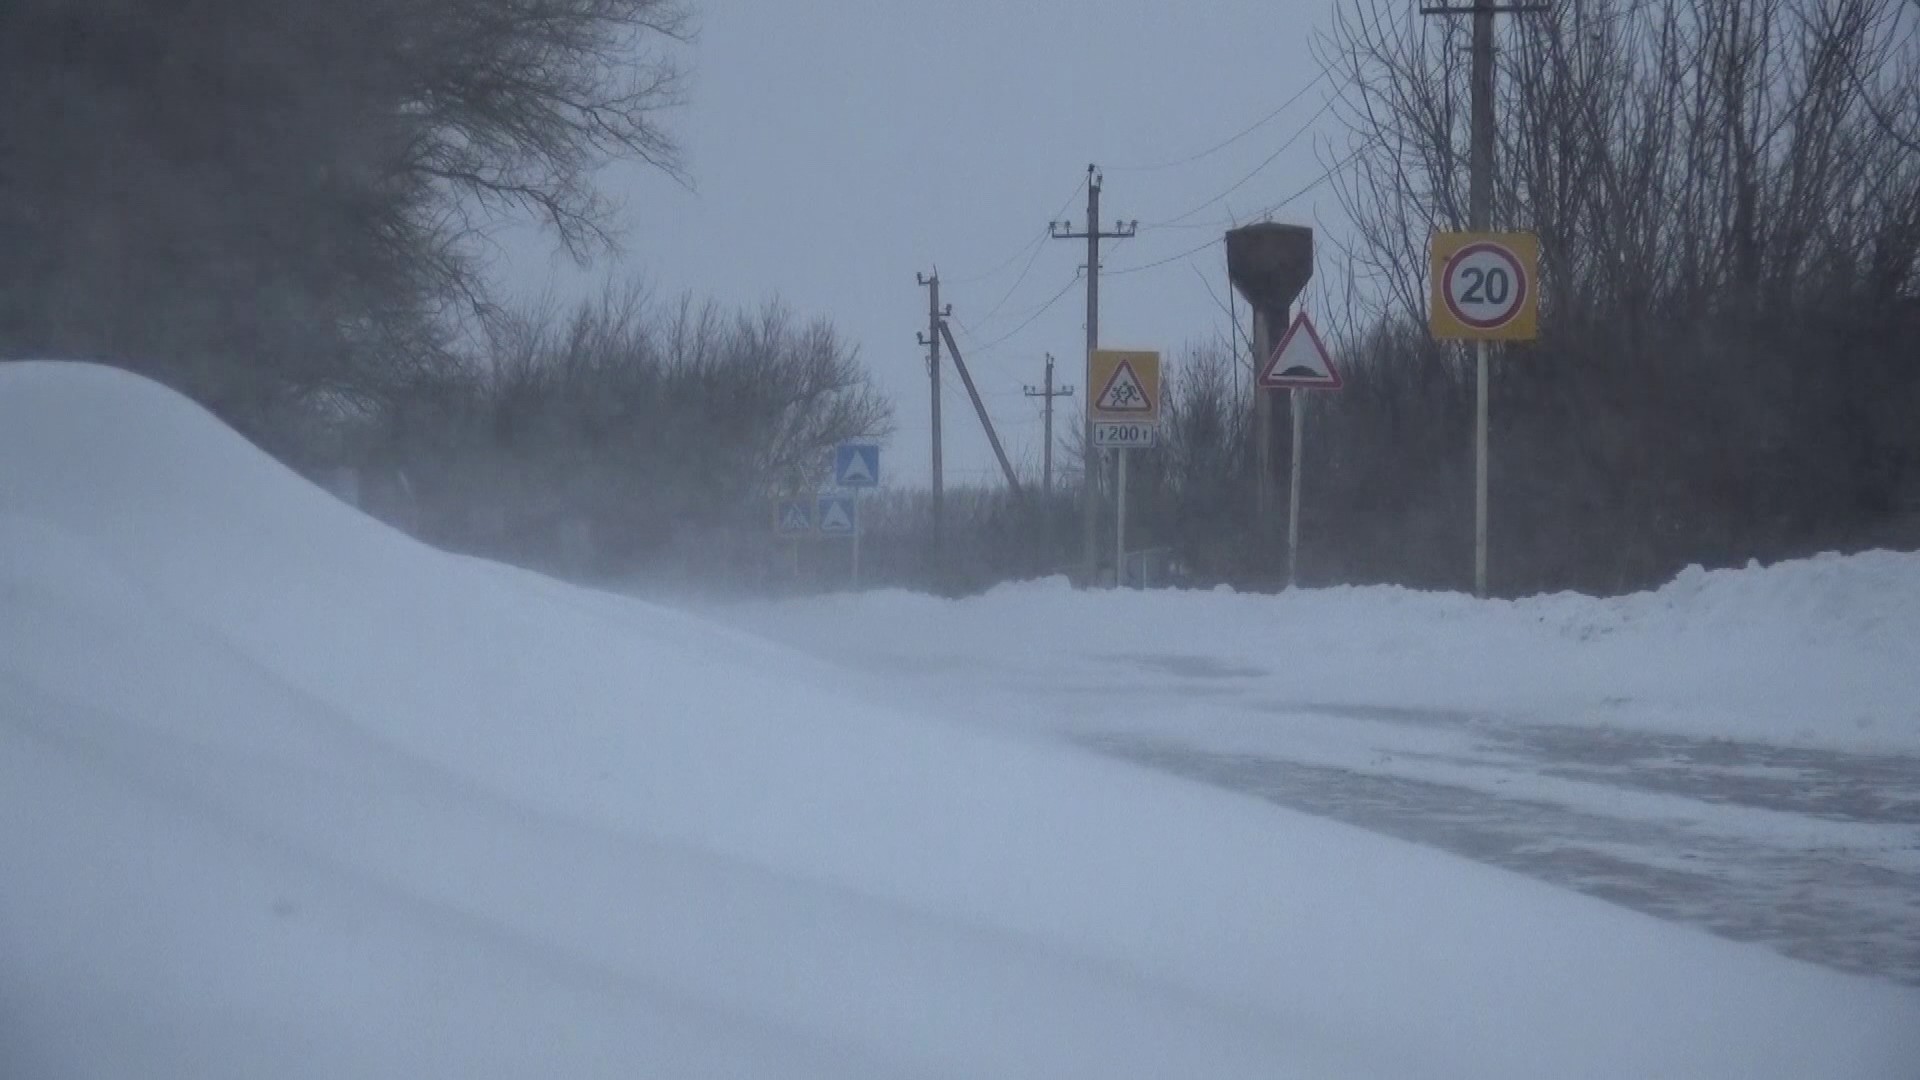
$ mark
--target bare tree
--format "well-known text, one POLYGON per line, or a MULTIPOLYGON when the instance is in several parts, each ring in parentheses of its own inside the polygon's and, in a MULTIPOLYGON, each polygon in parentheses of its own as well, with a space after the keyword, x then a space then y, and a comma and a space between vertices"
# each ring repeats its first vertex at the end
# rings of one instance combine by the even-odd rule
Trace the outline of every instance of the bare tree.
POLYGON ((669 46, 689 38, 690 14, 678 0, 402 0, 364 5, 373 41, 385 43, 384 63, 395 79, 396 118, 404 141, 392 163, 407 174, 429 179, 484 208, 527 210, 546 220, 569 251, 582 258, 614 241, 610 204, 593 184, 593 173, 610 159, 635 158, 685 181, 677 142, 661 124, 661 113, 683 101, 683 74, 669 46))
POLYGON ((591 178, 610 159, 635 158, 682 177, 675 145, 660 116, 681 98, 675 47, 689 32, 688 14, 673 0, 184 0, 18 0, 0 7, 0 231, 10 257, 0 267, 0 355, 75 356, 126 363, 183 386, 257 434, 271 433, 277 415, 315 399, 369 399, 418 382, 422 367, 450 363, 451 325, 489 306, 474 256, 500 211, 529 210, 548 222, 571 251, 583 256, 610 242, 618 225, 591 178))
MULTIPOLYGON (((1911 113, 1911 74, 1897 65, 1912 0, 1587 0, 1501 23, 1496 220, 1540 233, 1545 251, 1543 339, 1534 347, 1511 349, 1495 370, 1495 544, 1507 553, 1508 589, 1573 585, 1610 589, 1647 581, 1688 560, 1720 561, 1841 542, 1920 491, 1920 461, 1910 419, 1920 379, 1898 339, 1913 327, 1920 216, 1920 156, 1900 125, 1911 113)), ((1340 193, 1357 230, 1355 260, 1374 283, 1375 318, 1413 327, 1425 318, 1427 233, 1461 223, 1466 136, 1460 20, 1422 20, 1394 0, 1363 0, 1344 9, 1319 49, 1346 80, 1342 105, 1359 158, 1340 193)), ((1344 394, 1335 409, 1363 414, 1344 426, 1421 423, 1390 408, 1378 386, 1344 394)), ((1408 355, 1391 336, 1360 336, 1356 347, 1377 359, 1408 355)), ((1443 378, 1427 390, 1438 401, 1453 393, 1443 378)))
POLYGON ((611 563, 632 563, 655 558, 679 531, 743 530, 762 538, 772 497, 816 490, 827 474, 834 445, 857 436, 884 436, 890 428, 890 408, 855 355, 826 322, 801 323, 781 304, 736 314, 686 297, 664 303, 632 287, 615 289, 566 311, 549 302, 495 320, 489 358, 452 377, 439 373, 386 410, 381 462, 409 473, 428 508, 426 531, 451 545, 527 561, 550 555, 558 522, 588 521, 611 563))

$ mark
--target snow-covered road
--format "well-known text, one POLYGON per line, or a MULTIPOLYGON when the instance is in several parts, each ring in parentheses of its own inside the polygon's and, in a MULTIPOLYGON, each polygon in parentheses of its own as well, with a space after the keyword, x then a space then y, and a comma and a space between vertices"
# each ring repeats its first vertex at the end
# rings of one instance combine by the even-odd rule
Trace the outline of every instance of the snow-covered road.
MULTIPOLYGON (((1712 724, 1737 712, 1737 703, 1706 702, 1691 711, 1633 676, 1649 665, 1623 665, 1618 688, 1578 686, 1555 701, 1551 649, 1514 647, 1532 669, 1519 679, 1437 686, 1433 704, 1416 704, 1422 684, 1446 684, 1455 673, 1419 649, 1381 650, 1380 671, 1333 688, 1239 633, 1233 611, 1262 598, 1192 594, 1076 595, 1061 615, 1057 588, 1038 583, 952 603, 891 594, 818 598, 732 609, 733 620, 857 670, 873 691, 975 723, 1045 730, 1140 764, 1437 848, 1832 968, 1920 986, 1920 754, 1908 750, 1909 712, 1875 706, 1907 672, 1858 680, 1833 708, 1859 722, 1837 726, 1778 714, 1712 724), (1508 693, 1516 680, 1549 687, 1526 701, 1508 693)), ((1525 608, 1491 604, 1485 615, 1448 627, 1401 619, 1391 630, 1401 639, 1499 636, 1482 625, 1525 608)), ((1694 653, 1705 682, 1731 662, 1765 664, 1751 636, 1726 640, 1730 658, 1694 653)), ((1806 568, 1734 571, 1746 581, 1721 592, 1774 594, 1806 568)), ((1366 644, 1332 629, 1326 654, 1347 667, 1366 644)), ((1267 620, 1284 635, 1299 604, 1272 597, 1267 620)), ((1561 617, 1591 624, 1628 597, 1561 617)), ((1548 637, 1585 643, 1549 619, 1548 637)), ((1308 600, 1308 617, 1340 626, 1308 600)))
MULTIPOLYGON (((1442 765, 1468 783, 1412 775, 1417 769, 1395 768, 1395 751, 1382 747, 1377 764, 1320 765, 1268 754, 1197 748, 1175 739, 1118 736, 1085 740, 1091 745, 1158 768, 1498 865, 1659 916, 1703 926, 1735 940, 1762 942, 1798 958, 1920 986, 1920 850, 1899 843, 1920 828, 1920 758, 1771 747, 1760 744, 1474 721, 1458 714, 1384 710, 1392 723, 1457 725, 1471 729, 1475 752, 1439 758, 1418 750, 1403 752, 1410 763, 1442 765), (1541 777, 1589 785, 1590 793, 1655 794, 1727 808, 1726 822, 1746 809, 1758 825, 1780 814, 1805 816, 1811 833, 1830 825, 1834 842, 1770 842, 1763 827, 1742 834, 1677 814, 1662 820, 1575 804, 1539 793, 1541 777)), ((1337 706, 1318 713, 1333 724, 1352 717, 1352 709, 1337 706)))

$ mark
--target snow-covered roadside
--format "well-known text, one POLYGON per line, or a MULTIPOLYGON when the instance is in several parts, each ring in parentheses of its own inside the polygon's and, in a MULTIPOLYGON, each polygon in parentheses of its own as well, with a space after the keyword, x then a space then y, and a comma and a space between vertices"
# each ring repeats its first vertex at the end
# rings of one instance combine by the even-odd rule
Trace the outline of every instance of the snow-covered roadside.
POLYGON ((1920 994, 1799 964, 1430 851, 1018 736, 967 729, 847 688, 840 670, 694 617, 431 551, 361 517, 280 469, 195 407, 149 383, 96 367, 0 364, 0 821, 0 1076, 63 1077, 989 1076, 1534 1077, 1901 1078, 1920 1056, 1920 994))
POLYGON ((722 614, 742 626, 870 670, 911 676, 913 664, 948 661, 1001 671, 1007 678, 1053 683, 1093 680, 1109 692, 1163 685, 1169 665, 1204 665, 1238 693, 1258 694, 1271 704, 1327 704, 1457 710, 1546 724, 1602 726, 1865 752, 1920 753, 1920 554, 1873 552, 1730 570, 1690 570, 1659 590, 1606 600, 1566 593, 1504 602, 1386 587, 1301 590, 1274 597, 1215 591, 1075 592, 1059 579, 1003 586, 978 597, 954 601, 893 591, 727 606, 722 614))

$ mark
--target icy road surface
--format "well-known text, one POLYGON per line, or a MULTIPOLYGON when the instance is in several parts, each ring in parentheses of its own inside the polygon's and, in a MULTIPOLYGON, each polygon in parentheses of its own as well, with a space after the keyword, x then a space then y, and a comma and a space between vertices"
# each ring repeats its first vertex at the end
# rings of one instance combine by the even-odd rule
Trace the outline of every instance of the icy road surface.
POLYGON ((1659 916, 1700 925, 1732 939, 1765 943, 1801 959, 1920 985, 1920 852, 1898 835, 1920 831, 1920 758, 1872 756, 1616 731, 1582 732, 1440 712, 1326 706, 1292 708, 1291 715, 1337 723, 1358 716, 1390 723, 1451 727, 1468 735, 1457 754, 1398 748, 1384 737, 1373 762, 1333 765, 1288 760, 1283 754, 1200 748, 1170 738, 1089 735, 1085 742, 1142 763, 1518 871, 1659 916), (1666 819, 1610 812, 1604 805, 1609 788, 1630 803, 1640 792, 1674 796, 1728 808, 1804 816, 1814 823, 1863 826, 1856 844, 1839 828, 1831 847, 1816 840, 1767 841, 1762 814, 1751 832, 1715 828, 1678 812, 1666 819), (1536 782, 1542 777, 1590 785, 1591 804, 1558 801, 1536 782), (1426 763, 1457 770, 1458 781, 1413 775, 1426 763))
MULTIPOLYGON (((1390 590, 1337 590, 1305 600, 1202 594, 1069 594, 1049 583, 1010 587, 973 600, 941 601, 896 594, 819 598, 735 610, 736 621, 858 669, 878 687, 975 723, 1049 729, 1075 742, 1205 783, 1435 847, 1818 964, 1920 986, 1920 753, 1910 752, 1913 712, 1900 710, 1910 675, 1896 654, 1882 671, 1854 664, 1831 702, 1843 725, 1814 724, 1744 702, 1770 690, 1751 670, 1767 666, 1769 646, 1798 649, 1766 624, 1791 621, 1862 657, 1887 648, 1883 605, 1920 577, 1920 559, 1882 554, 1720 573, 1668 603, 1562 597, 1487 606, 1390 590), (1460 639, 1486 642, 1522 672, 1477 680, 1445 651, 1460 639), (1262 656, 1261 624, 1283 639, 1320 641, 1317 658, 1262 656), (1702 643, 1701 610, 1739 609, 1745 629, 1702 643), (1589 626, 1623 626, 1606 644, 1614 662, 1594 672, 1589 626), (1806 598, 1815 595, 1828 625, 1807 627, 1806 598), (1515 623, 1546 627, 1529 642, 1515 623)), ((1805 656, 1774 675, 1784 704, 1807 687, 1805 656)))

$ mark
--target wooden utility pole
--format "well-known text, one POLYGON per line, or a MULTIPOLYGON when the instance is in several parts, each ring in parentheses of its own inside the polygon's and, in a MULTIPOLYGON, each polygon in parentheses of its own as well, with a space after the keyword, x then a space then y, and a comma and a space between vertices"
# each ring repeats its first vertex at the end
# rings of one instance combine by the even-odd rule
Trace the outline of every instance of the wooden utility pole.
MULTIPOLYGON (((1488 0, 1479 0, 1473 14, 1471 93, 1470 228, 1483 231, 1490 226, 1495 133, 1493 103, 1495 89, 1493 12, 1488 0)), ((1475 531, 1475 593, 1481 597, 1487 596, 1489 431, 1490 419, 1488 346, 1484 340, 1476 342, 1475 531)))
POLYGON ((1045 357, 1044 389, 1038 390, 1029 385, 1022 388, 1026 396, 1044 398, 1043 469, 1043 498, 1050 501, 1052 493, 1053 451, 1053 398, 1072 396, 1075 392, 1074 386, 1066 386, 1056 389, 1054 382, 1054 359, 1049 352, 1045 357))
MULTIPOLYGON (((1491 227, 1495 141, 1494 114, 1496 83, 1494 37, 1494 15, 1504 13, 1544 12, 1550 9, 1543 3, 1498 3, 1494 0, 1475 0, 1469 5, 1445 4, 1420 8, 1422 15, 1454 16, 1468 14, 1473 17, 1470 77, 1470 229, 1483 232, 1491 227)), ((1488 554, 1489 373, 1488 346, 1484 340, 1476 342, 1475 514, 1475 595, 1485 597, 1488 592, 1487 568, 1488 554)))
MULTIPOLYGON (((1088 166, 1088 203, 1085 231, 1073 232, 1071 221, 1049 223, 1049 234, 1054 239, 1085 239, 1087 243, 1087 274, 1086 364, 1091 365, 1093 352, 1098 348, 1098 313, 1099 245, 1101 240, 1127 238, 1136 235, 1137 222, 1121 223, 1117 221, 1113 232, 1102 232, 1099 223, 1102 178, 1094 164, 1088 166)), ((1090 419, 1083 421, 1083 487, 1084 579, 1089 586, 1095 582, 1098 571, 1098 557, 1096 481, 1099 471, 1097 452, 1094 448, 1092 423, 1090 419)), ((1120 568, 1116 565, 1116 582, 1120 568)))
POLYGON ((982 399, 972 378, 955 339, 945 320, 941 318, 938 322, 938 329, 946 343, 964 387, 967 391, 990 444, 1010 489, 1016 495, 1021 494, 1021 487, 1016 473, 1005 452, 982 399))
POLYGON ((919 341, 929 349, 927 363, 930 382, 931 422, 931 503, 933 544, 936 561, 943 546, 943 528, 944 510, 942 444, 940 330, 943 318, 951 309, 942 309, 939 302, 939 281, 937 271, 932 275, 917 275, 919 284, 929 290, 928 329, 920 335, 919 341))

